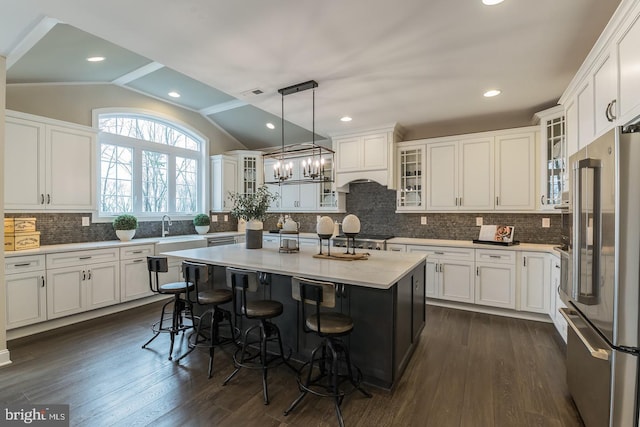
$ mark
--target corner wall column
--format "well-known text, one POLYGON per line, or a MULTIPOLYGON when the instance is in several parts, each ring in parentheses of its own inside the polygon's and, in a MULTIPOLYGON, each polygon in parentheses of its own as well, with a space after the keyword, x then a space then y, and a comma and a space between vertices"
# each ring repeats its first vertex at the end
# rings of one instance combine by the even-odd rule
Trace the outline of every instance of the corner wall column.
MULTIPOLYGON (((6 294, 5 271, 4 252, 0 251, 0 281, 0 366, 6 365, 11 363, 9 351, 7 347, 6 320, 6 294)), ((5 115, 6 97, 6 58, 0 55, 0 164, 4 164, 5 115)), ((0 216, 4 217, 4 166, 0 170, 0 216)), ((4 234, 0 234, 0 241, 4 248, 4 234)))

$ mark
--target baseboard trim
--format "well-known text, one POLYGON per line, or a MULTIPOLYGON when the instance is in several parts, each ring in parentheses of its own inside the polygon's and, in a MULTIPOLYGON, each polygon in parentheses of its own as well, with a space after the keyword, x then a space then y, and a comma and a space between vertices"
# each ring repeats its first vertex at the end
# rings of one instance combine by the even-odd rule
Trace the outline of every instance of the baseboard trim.
POLYGON ((553 323, 549 315, 536 313, 518 311, 505 309, 482 306, 473 304, 469 304, 431 299, 427 299, 425 304, 436 306, 462 310, 507 317, 516 318, 527 320, 538 321, 548 323, 553 323))
POLYGON ((0 367, 8 365, 12 363, 10 359, 10 353, 8 349, 4 349, 6 350, 0 350, 0 367))
POLYGON ((69 316, 22 327, 7 331, 7 341, 28 336, 85 321, 135 308, 172 297, 155 295, 114 305, 69 316))

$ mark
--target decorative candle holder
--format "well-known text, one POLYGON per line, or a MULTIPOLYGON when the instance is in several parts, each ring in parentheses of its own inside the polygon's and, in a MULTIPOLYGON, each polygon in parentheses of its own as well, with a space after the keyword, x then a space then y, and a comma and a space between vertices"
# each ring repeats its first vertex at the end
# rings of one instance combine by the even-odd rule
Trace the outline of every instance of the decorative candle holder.
POLYGON ((359 233, 360 229, 360 220, 356 215, 350 214, 344 218, 342 222, 342 226, 343 232, 347 238, 347 249, 346 254, 349 254, 349 240, 351 239, 353 244, 352 247, 352 254, 356 255, 355 254, 355 236, 359 233))
POLYGON ((327 251, 330 256, 330 239, 333 235, 334 225, 333 221, 329 216, 324 216, 318 219, 316 228, 320 241, 320 250, 319 255, 323 255, 322 250, 323 240, 327 239, 327 251))

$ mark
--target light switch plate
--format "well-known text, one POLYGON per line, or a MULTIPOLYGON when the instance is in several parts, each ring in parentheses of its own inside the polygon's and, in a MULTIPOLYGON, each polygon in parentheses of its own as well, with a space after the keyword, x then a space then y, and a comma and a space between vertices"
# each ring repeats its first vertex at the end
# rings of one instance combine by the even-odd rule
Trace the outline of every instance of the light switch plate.
POLYGON ((224 215, 224 222, 228 222, 228 215, 224 215))
POLYGON ((82 226, 90 226, 90 217, 82 217, 82 226))
POLYGON ((483 217, 476 217, 476 226, 482 226, 483 224, 483 217))
POLYGON ((542 218, 542 228, 550 228, 550 218, 542 218))
POLYGON ((421 216, 421 225, 427 225, 427 217, 425 216, 421 216))
POLYGON ((211 222, 218 222, 218 215, 212 214, 211 217, 211 222))

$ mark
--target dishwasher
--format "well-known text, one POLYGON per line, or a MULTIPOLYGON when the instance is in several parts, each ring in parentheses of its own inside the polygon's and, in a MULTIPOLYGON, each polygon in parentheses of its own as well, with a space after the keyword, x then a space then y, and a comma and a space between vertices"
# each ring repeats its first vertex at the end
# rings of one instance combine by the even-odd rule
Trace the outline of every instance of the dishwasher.
POLYGON ((237 243, 237 236, 220 236, 216 237, 208 237, 207 242, 207 246, 211 247, 212 246, 216 246, 229 245, 237 243))

